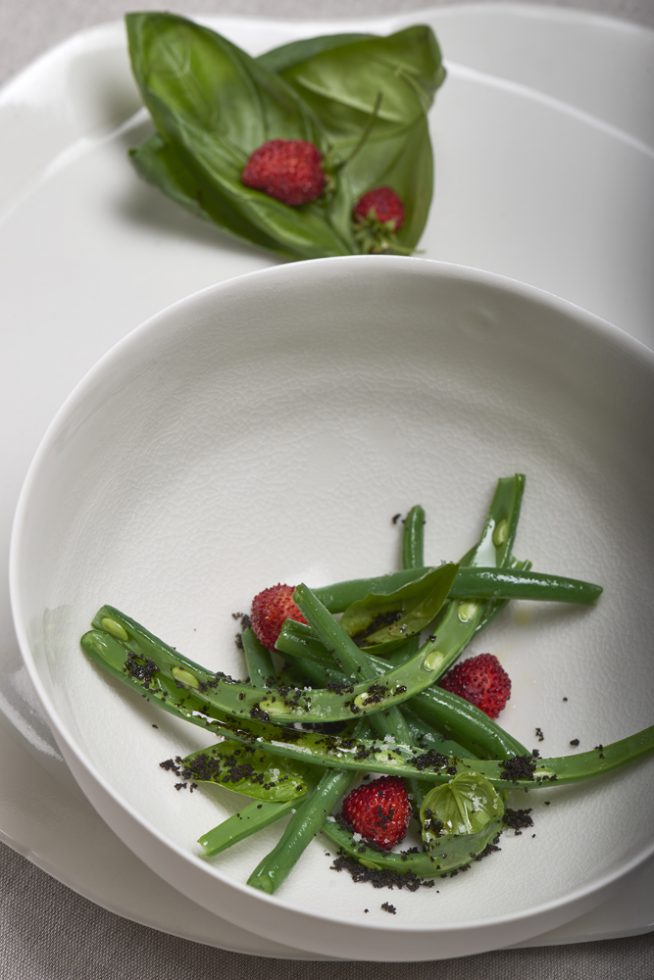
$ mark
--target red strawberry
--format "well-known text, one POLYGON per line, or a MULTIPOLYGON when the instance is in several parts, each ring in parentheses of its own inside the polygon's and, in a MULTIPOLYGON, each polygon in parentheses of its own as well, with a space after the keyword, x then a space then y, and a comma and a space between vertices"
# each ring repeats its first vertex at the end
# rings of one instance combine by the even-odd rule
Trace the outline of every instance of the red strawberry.
POLYGON ((280 630, 285 620, 289 618, 302 623, 307 622, 293 599, 294 586, 278 584, 262 591, 255 596, 252 603, 251 616, 251 626, 256 636, 265 647, 272 650, 275 646, 280 630))
POLYGON ((377 222, 385 226, 390 231, 398 231, 403 224, 405 215, 403 202, 393 189, 386 187, 378 187, 367 192, 359 199, 354 208, 353 213, 355 219, 360 222, 377 222))
POLYGON ((439 686, 462 697, 473 704, 492 718, 496 718, 505 706, 510 696, 511 688, 511 680, 495 656, 489 653, 485 653, 467 659, 456 665, 441 678, 439 686))
POLYGON ((242 173, 242 181, 246 186, 262 191, 288 205, 295 206, 305 204, 317 198, 325 188, 326 178, 322 168, 322 155, 315 145, 309 141, 276 139, 265 142, 252 153, 242 173))
POLYGON ((388 850, 403 840, 406 834, 411 814, 411 806, 404 781, 398 777, 384 776, 353 789, 344 799, 342 809, 342 817, 352 830, 381 849, 388 850))

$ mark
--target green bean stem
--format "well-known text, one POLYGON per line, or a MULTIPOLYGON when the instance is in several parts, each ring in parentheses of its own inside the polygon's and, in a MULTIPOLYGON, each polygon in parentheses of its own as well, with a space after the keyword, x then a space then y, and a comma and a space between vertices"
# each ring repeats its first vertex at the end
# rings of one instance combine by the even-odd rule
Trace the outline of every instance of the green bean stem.
POLYGON ((269 894, 273 894, 287 877, 310 842, 323 827, 327 818, 341 798, 349 789, 355 777, 351 772, 332 770, 324 773, 317 787, 300 802, 276 845, 261 861, 248 878, 248 884, 269 894))

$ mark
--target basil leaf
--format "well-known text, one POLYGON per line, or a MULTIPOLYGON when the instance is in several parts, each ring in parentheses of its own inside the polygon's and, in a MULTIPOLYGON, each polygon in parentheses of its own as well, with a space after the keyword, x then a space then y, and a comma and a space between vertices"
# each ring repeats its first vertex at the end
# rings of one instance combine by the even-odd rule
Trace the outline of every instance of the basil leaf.
POLYGON ((299 62, 307 59, 327 50, 360 40, 371 35, 359 33, 343 34, 325 35, 290 42, 273 49, 259 56, 257 60, 271 70, 279 73, 299 62))
POLYGON ((347 201, 351 204, 370 188, 386 185, 394 189, 405 203, 405 221, 397 236, 401 245, 412 250, 419 240, 427 220, 433 189, 434 164, 426 114, 445 75, 440 49, 431 28, 418 25, 385 37, 366 37, 324 50, 283 69, 280 74, 297 92, 320 120, 325 135, 333 147, 336 159, 346 160, 356 148, 380 98, 377 116, 368 138, 340 172, 340 180, 348 185, 347 201))
POLYGON ((282 248, 279 243, 246 220, 236 207, 232 207, 210 187, 204 186, 171 145, 165 143, 158 134, 154 134, 139 147, 130 151, 130 156, 137 171, 142 178, 155 186, 173 200, 204 220, 221 226, 226 231, 287 258, 296 258, 293 253, 282 248))
POLYGON ((448 782, 433 788, 426 794, 421 805, 420 812, 423 840, 429 845, 444 837, 478 834, 485 829, 489 823, 501 820, 504 812, 504 805, 500 795, 486 778, 475 772, 466 772, 458 774, 448 782))
POLYGON ((133 155, 148 178, 178 201, 191 202, 197 214, 198 209, 250 241, 289 256, 306 258, 357 252, 348 222, 337 229, 325 201, 294 208, 242 184, 240 175, 251 152, 270 138, 309 140, 326 153, 327 142, 312 112, 281 78, 216 33, 173 14, 129 14, 126 19, 130 55, 135 78, 162 142, 133 155))
POLYGON ((226 740, 207 748, 199 750, 185 757, 180 764, 181 775, 186 780, 214 783, 246 796, 270 802, 282 802, 301 797, 315 784, 315 777, 311 772, 311 768, 293 761, 273 757, 268 753, 226 740))
POLYGON ((426 223, 432 193, 433 161, 426 112, 444 75, 440 50, 430 27, 416 26, 384 38, 351 34, 331 35, 292 42, 254 59, 218 34, 177 15, 162 13, 134 13, 125 17, 133 73, 158 134, 130 153, 138 172, 174 200, 232 234, 288 259, 360 253, 354 233, 351 208, 366 189, 391 185, 405 202, 405 221, 397 236, 402 251, 412 251, 426 223), (336 171, 329 191, 315 202, 295 208, 242 184, 241 173, 253 149, 274 138, 308 140, 316 145, 336 171))
POLYGON ((401 587, 393 592, 385 594, 372 594, 351 604, 344 612, 341 618, 341 625, 356 642, 367 647, 409 637, 422 631, 434 620, 447 598, 458 569, 458 564, 448 563, 435 568, 420 578, 401 587))

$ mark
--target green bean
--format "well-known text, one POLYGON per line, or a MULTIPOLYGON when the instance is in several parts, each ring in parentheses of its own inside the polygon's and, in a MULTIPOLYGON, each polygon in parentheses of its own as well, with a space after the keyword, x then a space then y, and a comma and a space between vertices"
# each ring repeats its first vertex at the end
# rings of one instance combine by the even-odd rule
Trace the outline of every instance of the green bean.
POLYGON ((580 580, 557 575, 516 569, 506 570, 473 566, 461 567, 450 591, 450 597, 460 599, 523 599, 537 601, 549 601, 575 603, 589 605, 595 602, 603 590, 601 586, 580 580))
POLYGON ((423 750, 433 749, 447 756, 469 757, 471 753, 470 749, 451 739, 446 738, 437 730, 433 728, 407 706, 403 706, 402 710, 412 738, 412 744, 417 745, 423 750))
POLYGON ((429 685, 452 656, 452 651, 440 650, 437 641, 427 641, 413 659, 389 672, 381 689, 379 685, 366 682, 354 683, 345 690, 290 688, 257 688, 221 674, 213 674, 203 667, 189 660, 114 607, 103 606, 92 622, 96 628, 82 637, 81 644, 87 652, 95 645, 101 645, 101 635, 108 636, 123 646, 126 659, 130 652, 136 652, 172 682, 201 696, 204 714, 221 716, 228 714, 240 719, 259 718, 264 721, 318 723, 351 719, 356 716, 373 714, 405 701, 429 685), (110 633, 103 626, 109 619, 114 624, 110 633), (128 636, 126 640, 116 634, 119 629, 128 636))
MULTIPOLYGON (((423 721, 446 737, 458 741, 469 751, 486 758, 502 758, 514 755, 523 755, 528 751, 522 744, 476 707, 464 699, 437 686, 433 686, 417 694, 409 703, 410 707, 423 721)), ((278 644, 279 651, 302 659, 303 666, 310 663, 323 670, 328 655, 319 652, 319 648, 307 625, 288 620, 280 633, 278 644)), ((385 661, 367 652, 368 660, 379 678, 385 675, 392 669, 385 661)), ((325 675, 318 673, 316 677, 321 684, 325 683, 325 675)))
POLYGON ((425 513, 421 506, 415 505, 409 511, 403 522, 402 547, 402 566, 406 569, 421 568, 424 564, 424 535, 425 513))
POLYGON ((282 654, 300 659, 302 664, 311 663, 327 669, 334 669, 334 659, 309 624, 287 619, 282 626, 277 641, 275 649, 282 654))
POLYGON ((534 768, 530 778, 510 775, 510 770, 503 769, 512 760, 433 759, 429 753, 422 753, 414 747, 375 740, 344 738, 234 718, 227 714, 221 718, 209 716, 202 711, 203 699, 183 688, 176 692, 173 685, 148 668, 141 677, 125 672, 124 665, 131 655, 121 641, 107 633, 92 631, 85 649, 93 659, 115 676, 147 698, 151 698, 169 710, 169 700, 175 713, 224 737, 232 738, 273 754, 318 766, 364 772, 377 772, 417 778, 436 783, 446 782, 457 769, 477 770, 498 786, 529 788, 569 782, 598 775, 654 752, 654 726, 590 752, 553 759, 534 759, 534 768))
MULTIPOLYGON (((311 626, 316 630, 324 645, 333 646, 334 657, 346 676, 355 677, 372 682, 375 698, 383 689, 374 683, 378 675, 367 654, 360 649, 341 628, 334 618, 306 586, 299 586, 294 593, 295 600, 311 626)), ((391 706, 389 710, 369 716, 369 724, 374 733, 382 739, 390 737, 399 742, 411 743, 410 730, 398 706, 391 706)), ((423 790, 418 780, 409 777, 409 791, 418 806, 422 800, 423 790)), ((419 650, 414 656, 419 657, 419 650)))
POLYGON ((255 801, 248 804, 197 839, 203 850, 203 856, 207 858, 213 857, 246 838, 268 826, 293 810, 298 804, 298 800, 290 800, 282 802, 255 801))
POLYGON ((383 852, 366 844, 337 822, 325 822, 322 832, 341 852, 349 855, 367 868, 404 875, 411 874, 421 879, 446 876, 456 870, 467 866, 488 847, 502 830, 502 819, 491 820, 479 833, 463 835, 448 835, 431 850, 396 852, 383 852))
MULTIPOLYGON (((589 605, 595 602, 602 592, 602 587, 594 583, 553 573, 498 570, 495 566, 465 566, 462 559, 455 579, 448 594, 451 599, 487 598, 566 602, 589 605)), ((433 566, 407 569, 381 576, 348 580, 317 588, 313 590, 330 612, 337 613, 343 612, 351 603, 364 599, 369 595, 385 595, 421 578, 433 570, 433 566)))
MULTIPOLYGON (((270 753, 312 765, 364 773, 371 772, 415 778, 439 785, 461 771, 474 771, 484 776, 498 789, 551 787, 601 775, 654 752, 654 725, 619 740, 576 755, 551 758, 539 758, 531 754, 505 759, 483 759, 449 757, 413 746, 375 739, 344 737, 267 725, 240 723, 228 719, 221 723, 220 734, 231 732, 231 736, 270 753)), ((210 746, 205 751, 209 756, 212 750, 210 746)))
POLYGON ((246 627, 241 634, 241 641, 250 683, 257 687, 264 687, 271 686, 274 682, 274 669, 269 651, 263 646, 254 633, 251 627, 246 627))
POLYGON ((349 789, 355 777, 350 772, 331 770, 324 773, 317 787, 300 802, 277 844, 261 861, 248 878, 248 884, 269 894, 273 894, 286 878, 310 842, 323 827, 327 818, 337 803, 349 789))

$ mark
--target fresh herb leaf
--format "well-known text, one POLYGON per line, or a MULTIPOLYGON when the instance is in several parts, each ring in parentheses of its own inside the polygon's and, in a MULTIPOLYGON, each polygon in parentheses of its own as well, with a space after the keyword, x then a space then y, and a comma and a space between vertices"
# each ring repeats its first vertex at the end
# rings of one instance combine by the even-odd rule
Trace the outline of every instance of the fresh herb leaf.
POLYGON ((197 782, 207 782, 221 785, 242 795, 270 802, 282 802, 301 797, 314 785, 315 779, 310 769, 297 762, 271 757, 268 753, 229 741, 222 741, 208 748, 199 750, 185 757, 180 765, 180 771, 183 778, 197 782))
POLYGON ((407 638, 424 630, 436 617, 446 600, 458 569, 458 564, 448 563, 433 569, 417 580, 410 582, 393 592, 385 594, 372 594, 351 604, 343 613, 341 625, 360 645, 369 646, 407 638))

